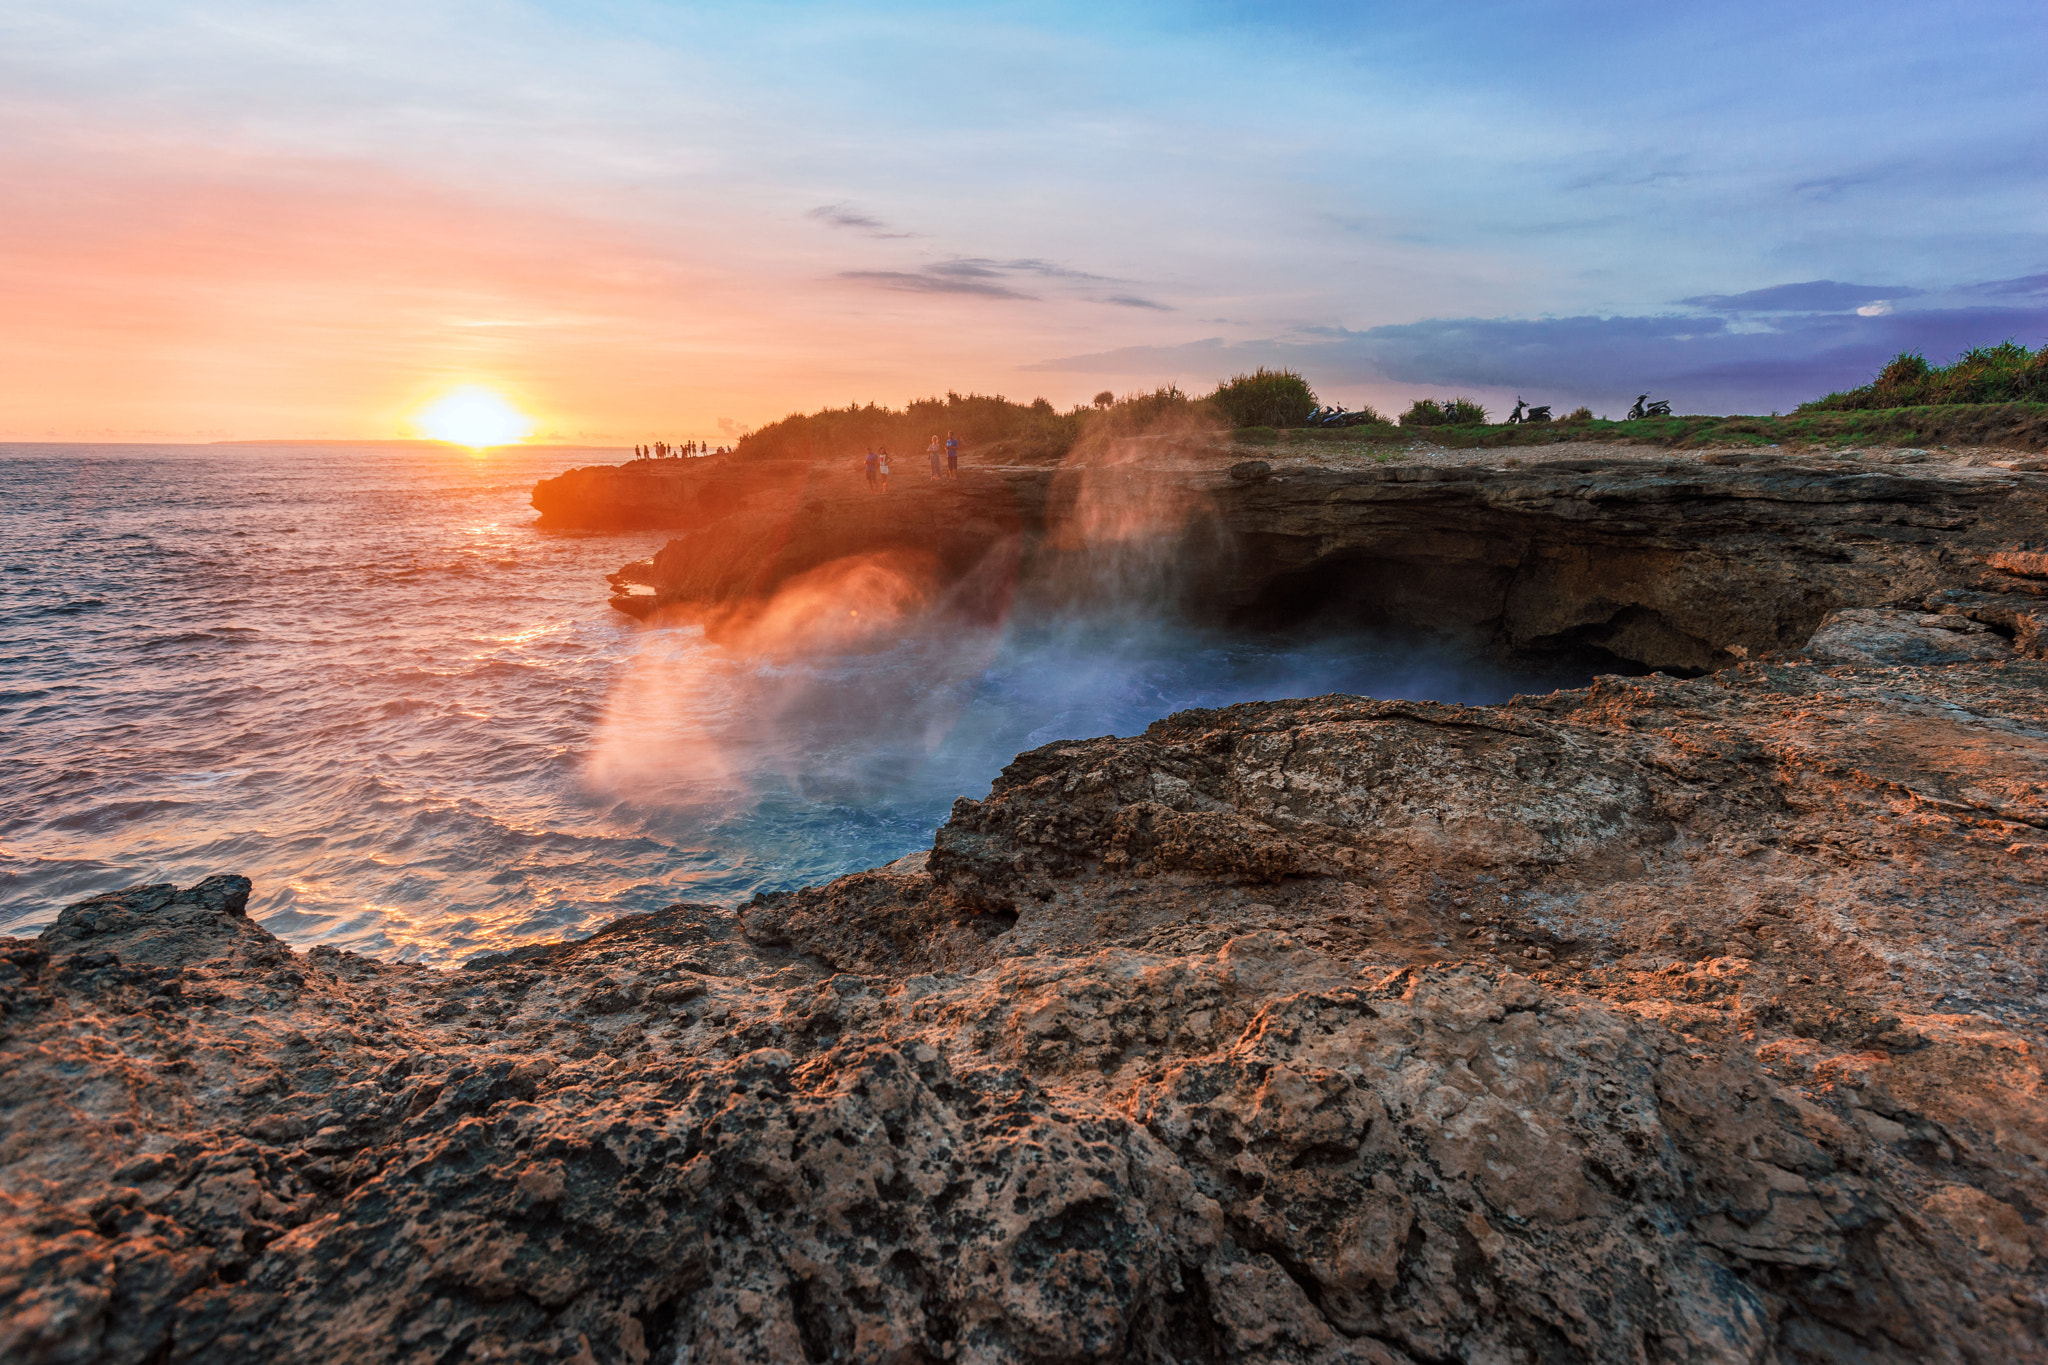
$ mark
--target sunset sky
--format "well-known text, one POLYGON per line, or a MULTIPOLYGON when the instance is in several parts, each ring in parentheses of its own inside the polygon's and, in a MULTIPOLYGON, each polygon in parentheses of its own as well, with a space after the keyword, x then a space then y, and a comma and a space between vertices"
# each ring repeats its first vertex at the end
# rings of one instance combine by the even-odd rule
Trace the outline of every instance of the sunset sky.
POLYGON ((1387 406, 1450 391, 1617 409, 1647 388, 1692 411, 1772 410, 1863 379, 1891 351, 2048 338, 2048 8, 2033 3, 1597 4, 732 5, 502 0, 0 0, 0 439, 156 440, 405 434, 419 409, 461 385, 499 390, 539 419, 538 439, 609 441, 720 436, 801 408, 969 389, 1072 403, 1100 390, 1199 385, 1262 362, 1301 367, 1327 398, 1387 406))

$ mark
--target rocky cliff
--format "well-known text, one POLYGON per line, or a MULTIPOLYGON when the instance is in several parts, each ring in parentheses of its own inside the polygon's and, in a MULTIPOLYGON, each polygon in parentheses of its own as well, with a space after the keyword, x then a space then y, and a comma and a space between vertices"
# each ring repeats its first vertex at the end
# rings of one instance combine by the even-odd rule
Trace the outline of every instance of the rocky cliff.
MULTIPOLYGON (((962 800, 927 857, 733 910, 687 904, 449 975, 280 943, 245 917, 246 880, 143 888, 70 906, 40 939, 0 942, 0 1355, 11 1361, 498 1361, 1979 1362, 2048 1360, 2048 1115, 2040 1071, 2048 888, 2048 667, 2005 651, 1993 659, 1933 665, 1742 664, 1692 681, 1603 679, 1596 687, 1480 709, 1329 697, 1176 715, 1137 739, 1058 743, 1019 757, 982 801, 962 800)), ((1884 635, 1975 636, 1905 614, 1832 623, 1842 647, 1882 652, 1884 635)))
POLYGON ((737 467, 727 456, 713 456, 684 459, 638 459, 620 465, 579 467, 537 482, 530 503, 540 513, 536 524, 549 529, 612 530, 685 527, 736 510, 763 486, 775 483, 774 466, 737 467))
MULTIPOLYGON (((1193 618, 1265 627, 1314 622, 1429 634, 1472 650, 1527 656, 1570 654, 1643 668, 1701 672, 1758 654, 1797 651, 1831 610, 1906 606, 1965 614, 2008 637, 2030 635, 2044 577, 1998 569, 1990 557, 2023 549, 2048 523, 2048 476, 1966 457, 1936 460, 1919 451, 1881 463, 1807 454, 1550 448, 1504 460, 1496 451, 1386 463, 1302 450, 1264 461, 1232 461, 1229 449, 1133 441, 1090 464, 969 468, 957 482, 899 475, 888 494, 870 493, 852 468, 788 466, 758 475, 747 498, 704 513, 658 554, 616 576, 622 610, 684 612, 720 629, 742 629, 763 613, 845 613, 836 584, 859 568, 887 576, 895 611, 1003 612, 1017 599, 1062 602, 1090 592, 1125 600, 1140 593, 1193 618)), ((744 466, 720 476, 745 482, 744 466)))

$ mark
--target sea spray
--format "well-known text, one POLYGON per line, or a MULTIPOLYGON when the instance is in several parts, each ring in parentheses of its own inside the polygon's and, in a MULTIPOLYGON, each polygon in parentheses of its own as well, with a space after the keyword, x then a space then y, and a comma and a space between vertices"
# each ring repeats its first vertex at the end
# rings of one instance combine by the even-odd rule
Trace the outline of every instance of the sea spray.
POLYGON ((697 625, 640 626, 604 606, 605 574, 659 549, 659 534, 585 535, 538 530, 528 498, 536 478, 607 454, 513 449, 482 460, 429 447, 12 447, 0 452, 0 607, 11 645, 0 665, 0 932, 32 932, 69 900, 147 881, 188 885, 225 868, 253 877, 252 915, 289 939, 430 962, 591 929, 615 916, 684 899, 730 902, 890 860, 925 844, 958 795, 979 795, 1015 753, 1060 738, 1131 732, 1180 707, 1334 691, 1491 701, 1540 682, 1355 637, 1243 638, 1178 624, 1170 602, 1185 583, 1186 539, 1204 512, 1139 501, 1142 484, 1077 475, 1075 500, 1099 532, 1062 551, 1056 593, 1025 594, 1026 547, 999 538, 965 579, 937 585, 904 559, 844 565, 755 622, 751 649, 713 643, 697 625))

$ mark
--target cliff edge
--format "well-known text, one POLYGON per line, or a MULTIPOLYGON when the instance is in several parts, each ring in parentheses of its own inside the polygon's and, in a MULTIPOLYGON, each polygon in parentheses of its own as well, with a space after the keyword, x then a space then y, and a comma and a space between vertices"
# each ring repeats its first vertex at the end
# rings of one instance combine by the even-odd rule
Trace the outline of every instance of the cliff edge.
POLYGON ((1077 604, 1143 601, 1197 622, 1262 629, 1293 625, 1420 634, 1469 652, 1509 657, 1590 659, 1607 667, 1706 672, 1748 657, 1797 652, 1831 611, 1907 607, 1967 614, 2009 638, 2039 636, 2042 577, 2001 569, 1997 555, 2025 552, 2048 523, 2048 476, 2004 462, 1910 451, 1852 460, 1821 451, 1672 451, 1607 446, 1408 455, 1396 463, 1303 447, 1244 461, 1244 450, 1191 439, 1130 439, 1090 460, 1053 465, 969 466, 956 481, 899 476, 886 494, 867 490, 855 468, 797 463, 706 471, 695 512, 659 553, 612 576, 621 611, 702 621, 714 635, 744 640, 764 617, 781 626, 845 613, 881 579, 895 613, 953 612, 984 620, 1025 604, 1066 611, 1077 604))

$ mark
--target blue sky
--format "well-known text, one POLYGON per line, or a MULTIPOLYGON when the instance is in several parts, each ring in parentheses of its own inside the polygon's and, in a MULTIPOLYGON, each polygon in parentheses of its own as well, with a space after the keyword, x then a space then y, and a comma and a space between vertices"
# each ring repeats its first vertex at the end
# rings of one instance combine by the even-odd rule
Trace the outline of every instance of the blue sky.
MULTIPOLYGON (((0 150, 13 204, 0 290, 23 308, 7 365, 105 364, 107 298, 131 299, 176 390, 132 405, 135 428, 229 430, 237 396, 269 419, 348 424, 351 405, 394 403, 407 374, 502 372, 580 431, 653 419, 742 425, 820 402, 976 388, 1068 400, 1279 361, 1300 367, 1333 399, 1394 404, 1428 391, 1614 407, 1648 387, 1690 411, 1770 410, 1863 378, 1892 351, 2048 339, 2048 9, 2035 5, 1202 4, 982 6, 602 3, 19 0, 0 4, 0 150), (182 286, 168 293, 160 244, 173 241, 182 286), (236 206, 213 225, 195 202, 236 206)), ((1 398, 56 431, 41 379, 1 398)), ((145 387, 140 368, 105 377, 122 394, 145 387)))

